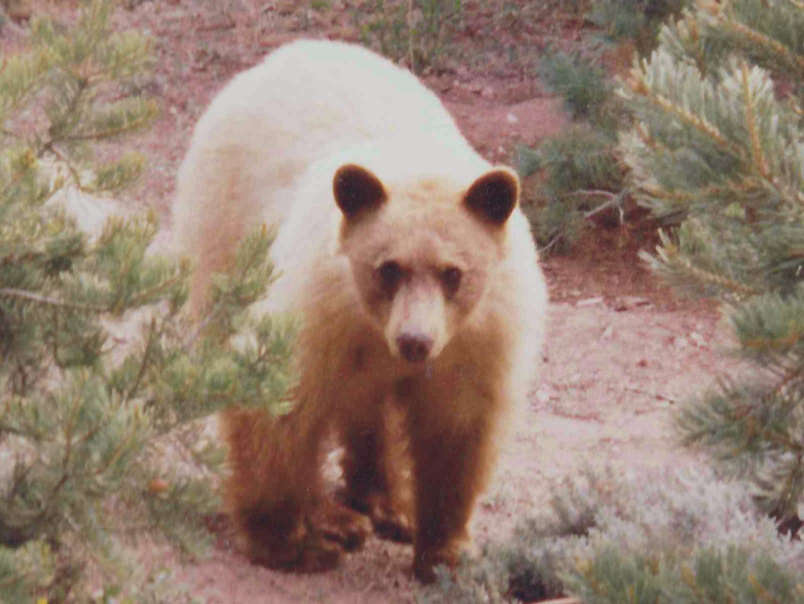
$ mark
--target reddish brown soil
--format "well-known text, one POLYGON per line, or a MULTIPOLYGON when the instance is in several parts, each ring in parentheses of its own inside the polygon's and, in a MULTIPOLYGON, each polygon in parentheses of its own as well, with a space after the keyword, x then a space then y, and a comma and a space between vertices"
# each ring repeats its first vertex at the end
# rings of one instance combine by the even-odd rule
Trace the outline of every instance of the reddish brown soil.
MULTIPOLYGON (((674 406, 709 382, 728 365, 721 353, 727 345, 726 330, 710 306, 679 301, 642 266, 636 253, 656 245, 652 229, 631 227, 593 229, 570 256, 546 258, 543 265, 551 288, 550 326, 540 379, 535 379, 530 401, 509 442, 503 446, 497 478, 478 507, 473 527, 477 541, 501 538, 514 522, 547 502, 554 482, 586 465, 610 464, 624 471, 641 466, 694 463, 690 455, 677 449, 669 421, 674 406)), ((143 30, 154 39, 155 67, 142 88, 160 101, 163 113, 153 129, 132 142, 151 159, 151 168, 141 185, 128 195, 138 202, 154 206, 167 222, 176 170, 186 149, 194 123, 212 97, 233 74, 256 63, 271 47, 300 36, 359 39, 350 10, 361 3, 333 0, 318 12, 302 2, 241 0, 170 0, 131 2, 132 9, 117 11, 116 26, 143 30)), ((546 94, 532 70, 539 53, 548 43, 571 44, 578 41, 583 23, 573 16, 549 11, 556 3, 524 2, 518 17, 466 3, 467 21, 456 41, 457 48, 445 72, 427 75, 424 80, 440 95, 471 142, 492 161, 509 161, 517 145, 532 145, 565 127, 568 121, 558 101, 546 94)), ((225 529, 218 531, 218 543, 206 560, 181 563, 172 551, 154 550, 145 557, 175 569, 178 581, 194 596, 212 602, 412 602, 415 589, 410 573, 411 548, 373 539, 335 571, 315 576, 277 573, 255 566, 234 550, 225 529)), ((74 10, 74 2, 32 1, 33 8, 70 16, 74 10)), ((12 48, 18 34, 6 29, 0 48, 12 48)))

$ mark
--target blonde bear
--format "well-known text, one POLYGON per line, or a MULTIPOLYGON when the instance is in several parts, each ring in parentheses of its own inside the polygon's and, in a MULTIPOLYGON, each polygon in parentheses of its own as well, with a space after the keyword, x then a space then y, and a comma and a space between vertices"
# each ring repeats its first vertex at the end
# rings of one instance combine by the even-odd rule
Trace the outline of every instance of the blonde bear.
POLYGON ((252 560, 270 567, 315 572, 334 567, 343 552, 360 546, 372 528, 382 536, 414 543, 413 569, 419 580, 432 581, 436 564, 453 565, 469 541, 467 526, 476 500, 487 481, 506 416, 523 398, 536 372, 546 309, 545 286, 528 223, 518 206, 521 185, 512 169, 490 165, 471 148, 440 101, 407 71, 358 46, 328 41, 298 41, 275 50, 261 64, 236 76, 213 101, 197 126, 179 175, 173 225, 180 245, 196 262, 190 304, 197 314, 203 310, 211 275, 227 267, 241 238, 262 223, 279 229, 270 253, 279 275, 261 309, 294 312, 302 322, 293 354, 300 374, 291 413, 281 416, 235 408, 223 413, 222 428, 229 447, 231 474, 224 490, 228 509, 252 560), (343 485, 336 497, 325 489, 322 477, 322 444, 333 435, 343 447, 343 485))

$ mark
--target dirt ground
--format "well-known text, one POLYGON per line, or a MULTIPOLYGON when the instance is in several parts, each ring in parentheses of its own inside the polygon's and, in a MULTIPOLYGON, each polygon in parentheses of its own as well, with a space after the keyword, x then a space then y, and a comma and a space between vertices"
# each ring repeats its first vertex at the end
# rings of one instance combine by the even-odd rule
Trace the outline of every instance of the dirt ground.
MULTIPOLYGON (((503 447, 496 478, 477 509, 473 523, 475 540, 501 539, 519 518, 546 504, 553 484, 584 466, 611 465, 624 473, 642 467, 697 463, 690 453, 678 450, 669 422, 674 406, 709 383, 730 363, 722 353, 728 347, 727 330, 712 307, 677 300, 644 269, 635 254, 655 244, 650 231, 594 230, 570 257, 554 257, 543 261, 553 301, 548 312, 549 328, 542 367, 534 381, 528 404, 509 441, 503 447)), ((327 2, 322 10, 309 9, 307 2, 236 0, 128 1, 130 9, 117 11, 116 26, 142 29, 154 39, 155 69, 143 88, 159 100, 163 111, 155 127, 132 144, 148 155, 152 167, 141 185, 129 194, 133 200, 156 207, 169 230, 169 208, 176 170, 188 145, 192 127, 211 98, 233 74, 252 65, 279 43, 302 36, 359 39, 351 10, 360 3, 327 2)), ((524 2, 519 20, 480 11, 462 31, 467 49, 473 36, 491 41, 473 54, 463 48, 445 71, 424 79, 441 97, 470 141, 491 161, 510 161, 517 145, 532 145, 569 123, 558 101, 545 92, 526 60, 510 61, 513 49, 535 55, 549 43, 572 43, 583 24, 570 16, 546 13, 543 2, 524 2)), ((371 538, 363 550, 349 556, 337 571, 311 576, 278 573, 251 564, 236 551, 223 531, 209 558, 193 563, 179 563, 171 551, 153 552, 153 563, 172 567, 191 595, 211 603, 250 602, 406 602, 414 599, 410 548, 371 538)), ((73 2, 33 1, 34 9, 72 15, 73 2)))

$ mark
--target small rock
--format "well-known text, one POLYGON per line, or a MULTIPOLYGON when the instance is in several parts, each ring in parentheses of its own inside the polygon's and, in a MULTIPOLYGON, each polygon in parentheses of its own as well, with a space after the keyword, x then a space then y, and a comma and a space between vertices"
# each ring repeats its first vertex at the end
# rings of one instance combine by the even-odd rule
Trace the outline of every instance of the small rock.
POLYGON ((582 307, 591 306, 603 303, 603 297, 592 297, 594 298, 589 298, 581 300, 576 303, 576 307, 582 307))
POLYGON ((624 297, 617 298, 614 304, 613 309, 618 312, 626 311, 641 306, 649 306, 651 303, 647 298, 635 296, 622 296, 624 297))
POLYGON ((705 348, 707 344, 706 340, 700 333, 696 332, 692 332, 690 335, 690 339, 694 342, 694 344, 700 348, 705 348))
POLYGON ((517 116, 512 113, 508 113, 506 117, 506 119, 510 124, 514 124, 518 123, 519 119, 518 120, 517 116))

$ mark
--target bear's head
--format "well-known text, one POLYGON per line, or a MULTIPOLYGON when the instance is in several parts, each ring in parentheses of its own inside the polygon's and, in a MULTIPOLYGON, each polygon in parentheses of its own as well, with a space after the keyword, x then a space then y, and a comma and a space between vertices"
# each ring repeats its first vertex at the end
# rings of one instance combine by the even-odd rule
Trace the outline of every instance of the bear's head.
POLYGON ((507 222, 518 202, 520 186, 516 174, 508 168, 492 168, 472 182, 461 185, 442 178, 420 178, 406 184, 386 185, 369 170, 353 163, 338 168, 333 180, 334 198, 343 215, 340 237, 341 250, 349 260, 356 286, 364 308, 373 322, 382 332, 392 355, 413 364, 435 359, 447 345, 458 329, 482 303, 495 267, 502 260, 507 222))

